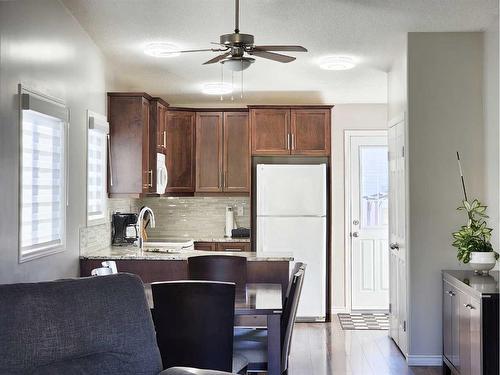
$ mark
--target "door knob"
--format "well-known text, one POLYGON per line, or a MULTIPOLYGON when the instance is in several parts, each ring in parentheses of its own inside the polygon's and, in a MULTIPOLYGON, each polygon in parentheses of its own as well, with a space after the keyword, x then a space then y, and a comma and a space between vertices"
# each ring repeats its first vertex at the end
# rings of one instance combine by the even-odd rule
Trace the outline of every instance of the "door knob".
POLYGON ((356 238, 359 237, 359 233, 357 232, 353 232, 352 235, 352 237, 356 238))
POLYGON ((392 243, 389 245, 390 249, 394 249, 392 250, 396 249, 399 250, 399 244, 397 243, 392 243))

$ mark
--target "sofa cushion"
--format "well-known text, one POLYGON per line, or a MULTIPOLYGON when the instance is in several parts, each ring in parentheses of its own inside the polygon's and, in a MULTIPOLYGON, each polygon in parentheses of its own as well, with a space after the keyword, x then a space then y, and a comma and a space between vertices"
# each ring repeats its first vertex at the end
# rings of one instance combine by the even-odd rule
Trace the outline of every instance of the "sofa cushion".
POLYGON ((0 285, 0 373, 24 374, 43 370, 43 366, 59 366, 60 362, 69 361, 67 365, 86 368, 94 365, 83 363, 96 354, 106 361, 110 374, 122 374, 121 369, 125 366, 128 372, 139 375, 157 375, 162 369, 160 356, 156 341, 154 329, 141 280, 136 276, 127 273, 107 276, 73 279, 39 283, 0 285))
POLYGON ((128 359, 123 354, 105 353, 100 354, 96 354, 78 358, 71 359, 53 363, 36 368, 30 375, 66 375, 70 374, 75 375, 93 375, 97 374, 104 375, 120 374, 129 375, 134 375, 130 370, 128 359))

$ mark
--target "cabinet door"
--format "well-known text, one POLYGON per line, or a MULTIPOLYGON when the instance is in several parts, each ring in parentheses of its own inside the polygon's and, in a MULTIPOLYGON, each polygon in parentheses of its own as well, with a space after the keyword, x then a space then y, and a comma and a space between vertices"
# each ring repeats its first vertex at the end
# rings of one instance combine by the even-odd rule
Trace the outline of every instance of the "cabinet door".
POLYGON ((156 128, 156 142, 157 152, 165 153, 166 147, 166 131, 167 111, 167 107, 158 101, 156 100, 152 102, 151 109, 151 121, 155 124, 156 128))
POLYGON ((171 193, 182 192, 194 192, 195 186, 195 112, 179 111, 167 111, 166 136, 166 160, 168 175, 168 183, 166 191, 171 193))
POLYGON ((248 113, 242 112, 224 112, 223 135, 224 139, 223 148, 223 192, 250 192, 250 139, 248 117, 248 113))
POLYGON ((251 133, 252 143, 252 155, 286 155, 290 154, 290 110, 286 108, 267 108, 265 109, 255 108, 250 110, 251 133))
POLYGON ((469 334, 470 338, 470 374, 473 375, 478 374, 478 375, 482 374, 482 366, 481 343, 481 305, 480 301, 473 298, 471 298, 469 303, 470 305, 469 309, 470 319, 470 330, 469 334))
POLYGON ((330 117, 331 109, 293 109, 291 112, 291 132, 292 136, 291 143, 291 153, 297 155, 326 156, 330 155, 330 142, 331 134, 330 117))
POLYGON ((471 353, 470 342, 470 308, 469 310, 470 302, 470 297, 461 292, 458 292, 459 300, 459 345, 458 362, 458 366, 456 366, 460 373, 460 375, 477 375, 475 374, 471 374, 470 369, 470 357, 471 353))
POLYGON ((458 316, 454 316, 454 307, 456 304, 456 292, 455 288, 451 286, 447 281, 443 281, 443 353, 446 358, 452 363, 454 362, 453 355, 453 342, 454 338, 459 339, 454 337, 453 328, 453 320, 458 318, 458 316))
POLYGON ((196 192, 222 192, 222 122, 223 116, 222 112, 201 112, 196 114, 196 192))
POLYGON ((143 97, 142 102, 143 135, 143 143, 142 147, 143 153, 143 193, 155 193, 156 191, 156 126, 150 119, 150 101, 143 97))

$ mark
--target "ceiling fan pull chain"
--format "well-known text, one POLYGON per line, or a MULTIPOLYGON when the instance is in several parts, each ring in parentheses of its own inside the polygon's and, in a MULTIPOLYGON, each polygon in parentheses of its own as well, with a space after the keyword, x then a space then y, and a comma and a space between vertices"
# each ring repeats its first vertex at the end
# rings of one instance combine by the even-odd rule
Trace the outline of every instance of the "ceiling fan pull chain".
MULTIPOLYGON (((221 64, 221 87, 223 86, 224 82, 224 75, 223 64, 221 64)), ((220 97, 220 101, 223 101, 223 96, 221 93, 220 97)))
POLYGON ((243 60, 241 63, 242 67, 241 74, 241 80, 240 95, 240 99, 243 99, 243 60))

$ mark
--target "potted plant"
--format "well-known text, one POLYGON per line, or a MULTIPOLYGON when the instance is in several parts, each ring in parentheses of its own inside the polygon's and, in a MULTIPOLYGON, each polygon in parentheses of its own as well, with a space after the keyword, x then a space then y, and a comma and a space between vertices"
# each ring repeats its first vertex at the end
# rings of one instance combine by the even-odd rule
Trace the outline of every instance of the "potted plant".
POLYGON ((452 234, 454 240, 452 245, 458 249, 457 258, 464 263, 469 263, 476 273, 481 274, 486 274, 494 267, 500 254, 494 251, 490 241, 492 229, 487 226, 486 220, 488 217, 486 213, 487 206, 481 204, 479 200, 475 199, 471 202, 468 201, 464 178, 460 161, 460 156, 457 151, 457 157, 462 187, 464 195, 464 199, 461 206, 456 209, 467 213, 467 224, 460 227, 460 229, 452 234))
POLYGON ((462 226, 459 230, 453 233, 454 242, 451 244, 458 249, 457 258, 464 263, 469 263, 476 273, 486 273, 494 267, 499 256, 497 252, 494 251, 490 241, 492 229, 488 227, 485 219, 489 218, 486 214, 487 206, 481 204, 480 200, 474 199, 471 203, 466 200, 462 200, 462 205, 456 209, 467 212, 467 224, 462 226))

